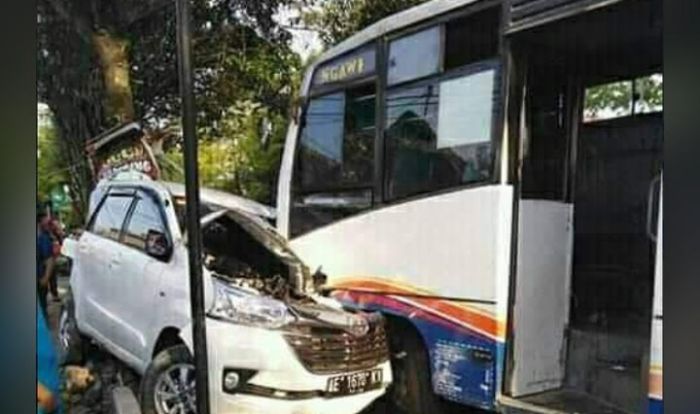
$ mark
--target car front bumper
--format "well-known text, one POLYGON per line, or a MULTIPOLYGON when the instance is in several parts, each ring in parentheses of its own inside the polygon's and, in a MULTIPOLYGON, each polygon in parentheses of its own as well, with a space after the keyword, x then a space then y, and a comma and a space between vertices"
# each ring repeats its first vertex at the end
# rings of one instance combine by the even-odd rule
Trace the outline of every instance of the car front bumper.
POLYGON ((323 375, 311 373, 301 364, 293 350, 288 344, 280 331, 242 326, 207 317, 207 336, 209 363, 209 383, 212 413, 221 414, 263 414, 347 414, 358 413, 383 394, 392 380, 389 360, 370 369, 382 369, 382 383, 380 388, 353 395, 330 397, 323 396, 329 379, 339 374, 323 375), (244 388, 237 392, 228 392, 224 390, 223 382, 224 370, 255 370, 255 375, 246 383, 257 389, 272 391, 263 396, 258 393, 253 394, 244 388))

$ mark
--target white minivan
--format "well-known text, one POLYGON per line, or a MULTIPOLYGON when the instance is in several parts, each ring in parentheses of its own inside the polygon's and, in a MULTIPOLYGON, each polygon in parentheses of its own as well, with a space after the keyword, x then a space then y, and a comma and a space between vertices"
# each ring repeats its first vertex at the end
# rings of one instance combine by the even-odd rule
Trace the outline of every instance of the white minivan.
MULTIPOLYGON (((212 413, 318 413, 329 414, 358 413, 383 394, 392 379, 383 316, 344 309, 339 302, 319 294, 324 275, 319 272, 311 273, 269 223, 275 211, 255 202, 218 191, 203 189, 201 194, 206 320, 212 413)), ((142 375, 140 401, 144 414, 195 413, 188 261, 184 223, 184 187, 131 174, 100 182, 90 198, 90 214, 85 231, 64 243, 63 253, 71 259, 70 294, 60 318, 59 341, 68 358, 81 359, 85 343, 91 340, 142 375)))

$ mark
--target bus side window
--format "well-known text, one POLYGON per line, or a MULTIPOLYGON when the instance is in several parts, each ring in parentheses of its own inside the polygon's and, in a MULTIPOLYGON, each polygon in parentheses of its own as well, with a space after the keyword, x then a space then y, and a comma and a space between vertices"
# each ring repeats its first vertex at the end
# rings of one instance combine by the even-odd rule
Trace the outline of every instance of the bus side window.
POLYGON ((496 69, 485 69, 421 86, 404 88, 387 94, 386 144, 387 198, 394 199, 471 183, 487 181, 491 177, 492 163, 491 141, 495 99, 496 69))
POLYGON ((491 8, 471 15, 451 21, 446 24, 445 58, 445 70, 449 70, 467 65, 476 62, 492 58, 498 55, 500 8, 491 8))
POLYGON ((375 96, 374 85, 370 84, 345 91, 326 95, 312 99, 306 112, 305 126, 301 133, 294 174, 291 219, 291 235, 296 236, 371 207, 373 195, 375 124, 375 96))
POLYGON ((389 86, 435 74, 440 68, 440 40, 442 27, 435 26, 430 28, 398 39, 391 42, 389 48, 389 54, 387 80, 389 86))
POLYGON ((527 118, 529 135, 524 153, 522 173, 522 198, 548 200, 565 201, 567 183, 565 179, 568 166, 567 153, 569 136, 567 132, 566 105, 567 101, 565 84, 563 80, 554 78, 552 71, 543 68, 534 72, 535 74, 530 81, 530 86, 527 98, 527 118), (536 73, 548 73, 548 76, 540 76, 536 73))

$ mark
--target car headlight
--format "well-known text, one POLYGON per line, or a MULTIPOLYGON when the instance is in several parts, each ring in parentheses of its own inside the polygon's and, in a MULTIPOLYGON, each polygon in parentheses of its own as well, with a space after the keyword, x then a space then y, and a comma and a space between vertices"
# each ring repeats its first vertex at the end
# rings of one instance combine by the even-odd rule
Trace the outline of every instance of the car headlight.
POLYGON ((232 322, 247 325, 272 329, 280 328, 293 321, 294 317, 284 303, 274 299, 254 294, 225 284, 220 281, 214 280, 214 302, 209 312, 210 316, 232 322))

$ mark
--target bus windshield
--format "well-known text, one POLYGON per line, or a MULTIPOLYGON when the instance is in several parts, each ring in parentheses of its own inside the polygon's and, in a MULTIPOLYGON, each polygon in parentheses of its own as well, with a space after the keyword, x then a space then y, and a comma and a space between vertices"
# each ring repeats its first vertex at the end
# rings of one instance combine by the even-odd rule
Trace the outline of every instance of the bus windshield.
POLYGON ((376 45, 364 46, 341 57, 322 63, 314 70, 298 138, 293 172, 290 229, 292 235, 298 235, 383 203, 468 185, 493 183, 495 162, 493 147, 500 108, 500 60, 498 56, 498 9, 489 9, 479 13, 392 37, 384 43, 385 53, 375 53, 376 45), (464 42, 465 38, 472 39, 467 47, 464 42), (382 56, 385 62, 374 62, 382 56))

